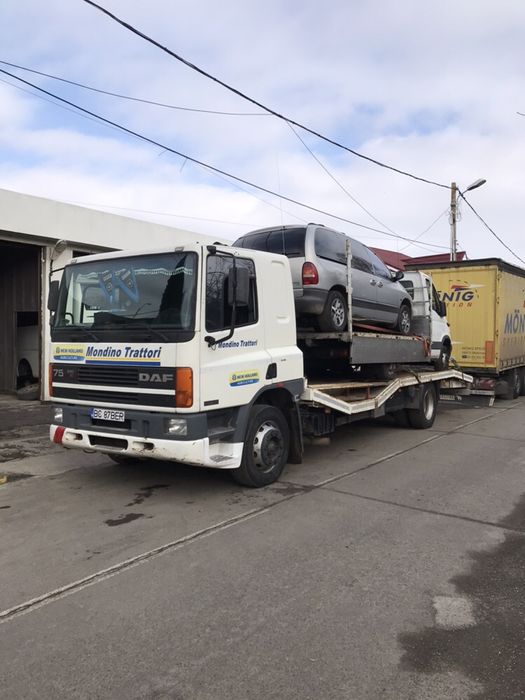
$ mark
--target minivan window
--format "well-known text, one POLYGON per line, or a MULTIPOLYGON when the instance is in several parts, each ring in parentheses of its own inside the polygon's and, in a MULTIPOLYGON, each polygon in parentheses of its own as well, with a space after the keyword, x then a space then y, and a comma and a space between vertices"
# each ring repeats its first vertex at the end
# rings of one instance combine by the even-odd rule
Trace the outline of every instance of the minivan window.
POLYGON ((256 250, 267 251, 267 244, 268 232, 263 232, 261 233, 257 233, 240 239, 240 245, 243 247, 256 250))
POLYGON ((315 233, 315 252, 318 257, 330 260, 337 263, 346 264, 346 235, 328 229, 318 228, 315 233))
POLYGON ((351 263, 351 267, 369 274, 374 274, 373 266, 371 260, 368 259, 367 250, 362 244, 351 238, 351 250, 352 256, 351 263))
POLYGON ((305 245, 306 227, 288 228, 279 228, 267 230, 241 237, 233 245, 251 249, 271 252, 279 254, 283 254, 290 258, 305 256, 305 245))
POLYGON ((392 281, 392 276, 390 271, 387 267, 375 254, 371 253, 373 256, 373 263, 375 274, 392 281))

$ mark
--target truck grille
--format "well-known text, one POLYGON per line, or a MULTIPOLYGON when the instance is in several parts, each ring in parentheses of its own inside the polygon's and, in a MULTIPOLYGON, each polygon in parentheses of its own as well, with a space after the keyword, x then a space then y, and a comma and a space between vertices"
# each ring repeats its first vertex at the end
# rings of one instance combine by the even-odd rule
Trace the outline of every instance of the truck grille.
POLYGON ((175 392, 168 394, 164 394, 139 392, 114 392, 110 390, 101 390, 65 387, 57 385, 53 385, 53 397, 57 398, 68 399, 73 403, 77 400, 93 403, 105 404, 134 405, 150 406, 175 407, 175 392))
POLYGON ((119 386, 137 386, 139 379, 139 367, 91 366, 85 365, 77 367, 77 381, 81 384, 89 384, 119 386))

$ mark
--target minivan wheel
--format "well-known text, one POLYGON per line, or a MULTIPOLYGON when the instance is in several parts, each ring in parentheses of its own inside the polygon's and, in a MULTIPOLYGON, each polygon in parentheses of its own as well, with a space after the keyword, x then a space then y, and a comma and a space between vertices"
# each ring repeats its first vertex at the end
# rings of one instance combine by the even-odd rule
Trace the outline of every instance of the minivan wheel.
POLYGON ((346 299, 341 293, 336 290, 331 290, 328 295, 323 312, 318 318, 318 325, 320 330, 324 332, 341 332, 346 330, 348 322, 348 312, 346 299))
POLYGON ((403 303, 400 308, 398 319, 396 326, 397 330, 403 335, 407 336, 411 334, 412 326, 412 315, 410 305, 403 303))

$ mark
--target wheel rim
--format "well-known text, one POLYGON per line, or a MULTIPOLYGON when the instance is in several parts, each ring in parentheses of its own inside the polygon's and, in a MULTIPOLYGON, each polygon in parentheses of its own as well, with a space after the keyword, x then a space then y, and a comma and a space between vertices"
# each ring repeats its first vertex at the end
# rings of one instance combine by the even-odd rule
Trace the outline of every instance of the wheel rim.
POLYGON ((331 308, 331 316, 333 324, 336 328, 343 328, 345 321, 345 308, 343 303, 339 297, 337 297, 332 301, 331 308))
POLYGON ((272 421, 266 421, 260 425, 255 434, 253 442, 253 456, 256 467, 263 473, 269 472, 277 466, 283 458, 284 452, 284 441, 283 436, 278 426, 272 421))
POLYGON ((409 311, 406 306, 402 306, 400 313, 400 328, 404 334, 408 334, 410 331, 411 320, 409 311))
POLYGON ((430 420, 434 412, 434 404, 435 406, 434 396, 433 392, 429 390, 425 392, 423 400, 423 412, 426 420, 430 420))

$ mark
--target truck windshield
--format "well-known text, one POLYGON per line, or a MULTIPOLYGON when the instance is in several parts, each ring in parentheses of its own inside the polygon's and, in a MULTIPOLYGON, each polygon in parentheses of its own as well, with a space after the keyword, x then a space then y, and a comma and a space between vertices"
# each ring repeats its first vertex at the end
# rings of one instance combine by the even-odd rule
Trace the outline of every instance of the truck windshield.
POLYGON ((190 252, 181 252, 108 259, 90 262, 80 262, 66 267, 62 280, 58 306, 53 325, 53 336, 58 340, 85 335, 97 340, 99 335, 105 340, 128 340, 144 338, 144 331, 166 340, 175 340, 173 333, 192 333, 194 329, 197 270, 197 254, 190 252))

